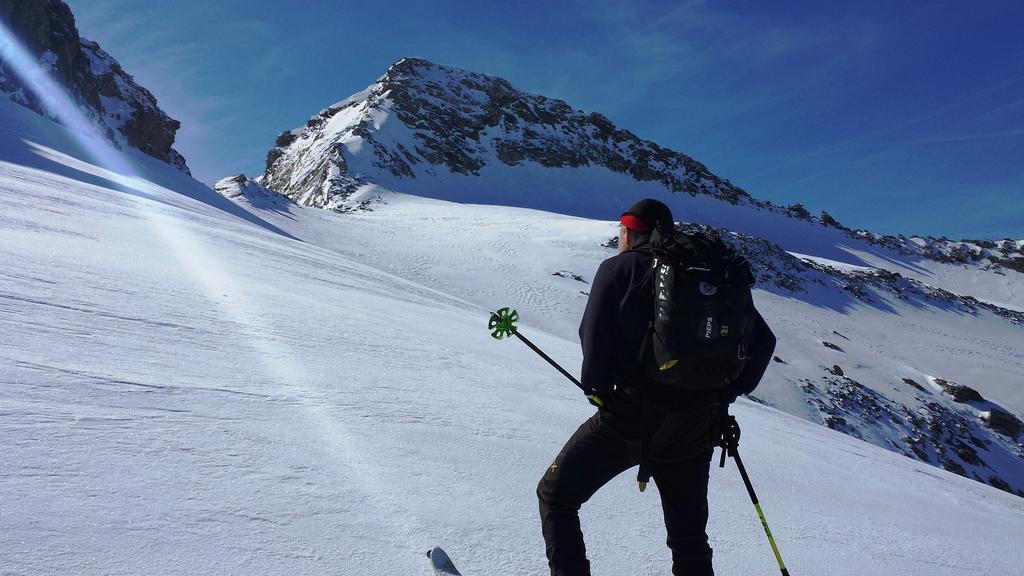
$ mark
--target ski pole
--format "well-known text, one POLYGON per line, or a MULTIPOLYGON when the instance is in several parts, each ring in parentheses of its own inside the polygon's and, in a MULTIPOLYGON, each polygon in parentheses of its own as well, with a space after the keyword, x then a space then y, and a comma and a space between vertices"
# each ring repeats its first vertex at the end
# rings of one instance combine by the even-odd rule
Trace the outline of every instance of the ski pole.
POLYGON ((789 576, 789 572, 785 566, 779 550, 767 523, 753 487, 738 452, 738 443, 740 435, 740 429, 734 416, 726 414, 728 428, 723 432, 721 440, 722 452, 720 466, 724 468, 725 460, 727 454, 733 458, 763 527, 781 571, 782 576, 789 576))
MULTIPOLYGON (((520 333, 516 325, 520 318, 518 311, 505 307, 491 314, 488 327, 491 331, 492 337, 499 340, 510 335, 514 335, 547 362, 582 390, 586 391, 581 382, 562 367, 528 339, 520 333)), ((593 395, 587 395, 588 400, 599 406, 603 406, 603 400, 593 395)))

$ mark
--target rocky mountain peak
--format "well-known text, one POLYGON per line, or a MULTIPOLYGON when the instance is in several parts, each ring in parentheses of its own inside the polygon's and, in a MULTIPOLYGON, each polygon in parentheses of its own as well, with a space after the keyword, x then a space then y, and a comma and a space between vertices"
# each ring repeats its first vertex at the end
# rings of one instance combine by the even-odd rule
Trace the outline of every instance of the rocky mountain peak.
MULTIPOLYGON (((486 95, 499 106, 512 104, 521 93, 507 81, 502 78, 475 72, 452 66, 437 64, 421 58, 410 57, 402 59, 390 66, 388 70, 376 83, 385 91, 398 92, 407 99, 413 98, 419 93, 424 92, 437 98, 448 100, 470 100, 482 104, 482 100, 464 91, 474 89, 486 95)), ((571 111, 569 105, 562 101, 555 100, 563 111, 571 111)), ((549 100, 540 96, 540 100, 549 100)))
MULTIPOLYGON (((185 159, 172 147, 180 124, 160 109, 153 94, 138 84, 121 66, 95 42, 80 37, 71 9, 61 0, 24 1, 20 0, 0 0, 0 19, 49 73, 68 90, 71 96, 113 142, 130 146, 188 172, 185 159)), ((41 114, 51 116, 38 95, 34 94, 10 63, 0 58, 0 91, 7 93, 11 99, 41 114)))
POLYGON ((561 100, 519 91, 504 79, 437 64, 418 58, 403 58, 365 90, 320 112, 300 128, 282 133, 267 158, 267 170, 261 178, 263 184, 306 204, 345 210, 345 199, 368 182, 402 188, 426 177, 479 177, 487 170, 505 167, 528 166, 553 169, 593 167, 621 174, 637 182, 652 182, 669 192, 711 196, 734 204, 754 201, 745 192, 711 173, 705 166, 685 155, 662 147, 617 127, 601 114, 580 111, 561 100))

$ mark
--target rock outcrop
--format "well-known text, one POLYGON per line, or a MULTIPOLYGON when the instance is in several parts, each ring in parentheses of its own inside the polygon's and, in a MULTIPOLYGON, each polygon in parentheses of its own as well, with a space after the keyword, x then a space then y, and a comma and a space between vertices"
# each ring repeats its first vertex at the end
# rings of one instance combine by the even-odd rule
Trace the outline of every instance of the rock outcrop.
POLYGON ((235 200, 246 199, 251 205, 261 208, 286 207, 293 202, 285 196, 262 187, 244 174, 222 179, 213 184, 213 190, 229 199, 235 200))
MULTIPOLYGON (((38 64, 66 88, 71 97, 113 143, 130 146, 188 172, 185 160, 172 146, 180 123, 170 117, 160 109, 154 96, 140 85, 108 54, 96 43, 80 37, 71 9, 62 0, 0 0, 0 20, 37 60, 38 64)), ((6 93, 15 101, 37 112, 57 119, 40 98, 26 84, 13 64, 0 58, 0 90, 6 93)))

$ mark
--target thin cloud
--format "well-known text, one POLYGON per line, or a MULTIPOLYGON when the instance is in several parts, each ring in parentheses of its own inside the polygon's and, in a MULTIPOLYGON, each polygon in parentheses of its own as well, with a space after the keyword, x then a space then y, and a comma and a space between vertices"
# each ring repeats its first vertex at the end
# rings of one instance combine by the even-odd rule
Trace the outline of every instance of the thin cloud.
MULTIPOLYGON (((950 117, 965 126, 977 126, 986 121, 998 120, 1019 110, 1024 98, 1017 98, 1000 106, 986 110, 974 116, 968 116, 965 112, 975 103, 1000 92, 1012 90, 1024 81, 1024 75, 1007 79, 995 85, 968 94, 948 104, 927 111, 898 123, 878 130, 856 133, 825 146, 794 155, 784 160, 777 162, 765 169, 747 174, 746 178, 755 179, 775 174, 829 155, 871 150, 878 150, 918 144, 950 143, 1013 137, 1021 135, 1022 130, 1016 128, 957 134, 942 134, 912 138, 897 138, 898 135, 922 129, 939 120, 950 117)), ((948 129, 949 122, 943 122, 943 129, 948 129)))
POLYGON ((687 102, 700 104, 702 114, 715 117, 736 117, 772 107, 831 79, 828 70, 806 69, 799 79, 800 86, 743 85, 752 72, 782 65, 791 59, 815 52, 831 40, 817 31, 760 25, 702 1, 691 1, 676 5, 669 10, 643 3, 579 3, 580 17, 594 23, 601 32, 602 41, 586 49, 595 72, 593 82, 587 82, 588 90, 602 109, 612 113, 629 109, 662 90, 671 89, 687 102), (609 62, 615 62, 616 82, 601 81, 608 75, 609 62), (680 87, 679 78, 690 80, 680 87), (716 91, 712 99, 706 89, 716 91), (628 92, 623 93, 622 85, 628 86, 628 92))
POLYGON ((886 149, 909 146, 946 143, 956 143, 1017 137, 1024 136, 1024 129, 1010 129, 983 133, 973 133, 956 135, 928 137, 908 140, 882 142, 874 145, 866 145, 862 147, 847 149, 852 150, 886 149))

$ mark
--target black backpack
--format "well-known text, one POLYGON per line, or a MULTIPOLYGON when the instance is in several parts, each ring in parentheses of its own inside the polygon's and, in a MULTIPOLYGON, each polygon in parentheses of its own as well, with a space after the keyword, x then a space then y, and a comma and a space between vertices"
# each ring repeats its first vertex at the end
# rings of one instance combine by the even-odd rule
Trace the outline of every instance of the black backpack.
POLYGON ((748 262, 720 239, 701 232, 689 234, 678 232, 672 227, 658 227, 652 234, 650 245, 654 257, 652 274, 655 313, 641 361, 646 375, 657 385, 688 391, 708 391, 723 388, 738 376, 744 367, 757 315, 751 296, 751 288, 755 281, 748 262))

